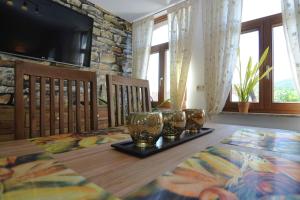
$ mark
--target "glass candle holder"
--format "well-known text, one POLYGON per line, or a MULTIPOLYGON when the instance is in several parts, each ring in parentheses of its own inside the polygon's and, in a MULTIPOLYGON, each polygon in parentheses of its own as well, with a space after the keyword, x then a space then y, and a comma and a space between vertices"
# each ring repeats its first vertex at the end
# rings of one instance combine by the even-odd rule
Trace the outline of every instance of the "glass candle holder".
POLYGON ((162 134, 164 138, 173 140, 174 139, 179 138, 182 133, 185 129, 186 123, 186 117, 185 112, 181 111, 167 111, 162 113, 163 117, 164 126, 163 127, 162 134))
POLYGON ((204 110, 202 109, 185 109, 186 119, 186 130, 193 133, 197 133, 203 126, 206 120, 206 115, 204 110))
POLYGON ((163 126, 163 123, 162 114, 158 112, 148 112, 144 113, 133 113, 129 114, 128 119, 128 129, 130 133, 131 137, 133 141, 136 146, 142 148, 151 147, 155 146, 155 145, 161 134, 163 126))

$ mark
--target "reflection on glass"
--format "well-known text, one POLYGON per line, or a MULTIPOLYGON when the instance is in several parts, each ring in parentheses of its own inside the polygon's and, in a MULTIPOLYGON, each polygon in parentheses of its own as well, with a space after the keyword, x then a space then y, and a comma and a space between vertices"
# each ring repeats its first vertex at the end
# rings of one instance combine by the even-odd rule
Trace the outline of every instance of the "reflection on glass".
POLYGON ((274 69, 273 74, 274 72, 273 91, 273 101, 277 103, 285 103, 300 102, 300 97, 298 93, 294 84, 290 65, 284 32, 282 26, 278 26, 273 28, 273 61, 274 69))
MULTIPOLYGON (((259 58, 259 31, 255 31, 247 33, 241 35, 240 40, 240 55, 242 70, 242 81, 244 81, 244 76, 250 56, 252 57, 252 63, 254 64, 258 62, 259 58)), ((259 84, 257 84, 249 100, 251 102, 258 102, 259 100, 259 84)), ((239 84, 240 83, 239 74, 239 67, 237 64, 237 67, 234 72, 233 80, 233 84, 239 84)), ((232 87, 232 101, 234 102, 238 102, 239 100, 237 93, 233 85, 232 87)))
POLYGON ((150 90, 151 93, 150 94, 152 98, 153 101, 158 101, 158 96, 159 84, 158 86, 159 80, 159 53, 154 53, 156 54, 151 54, 150 56, 148 68, 147 75, 147 80, 149 80, 150 90))
POLYGON ((166 61, 167 63, 166 62, 165 77, 165 85, 164 96, 165 100, 170 99, 170 64, 169 51, 170 50, 166 51, 166 59, 167 57, 166 61))
POLYGON ((87 38, 88 38, 86 33, 81 33, 81 49, 84 50, 87 48, 87 38))
POLYGON ((261 18, 267 16, 273 15, 274 14, 281 13, 281 0, 244 0, 243 2, 242 21, 242 22, 249 21, 254 19, 261 18))
POLYGON ((168 36, 168 26, 167 22, 163 22, 161 23, 160 23, 156 25, 155 25, 152 38, 152 46, 154 46, 160 44, 165 43, 169 41, 168 36))

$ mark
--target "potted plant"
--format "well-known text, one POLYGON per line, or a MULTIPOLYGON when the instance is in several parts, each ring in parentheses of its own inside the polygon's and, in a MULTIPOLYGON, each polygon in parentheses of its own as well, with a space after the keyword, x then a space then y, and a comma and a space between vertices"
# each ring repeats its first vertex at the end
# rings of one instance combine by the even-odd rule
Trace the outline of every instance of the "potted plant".
POLYGON ((249 102, 249 98, 255 87, 259 82, 259 81, 265 77, 271 72, 272 68, 272 67, 269 68, 260 76, 259 70, 262 66, 268 55, 269 51, 269 46, 264 52, 261 57, 258 63, 257 63, 253 65, 251 56, 250 58, 249 58, 246 70, 244 76, 243 76, 242 72, 242 68, 241 64, 240 55, 239 56, 239 77, 240 81, 239 84, 235 84, 234 87, 236 91, 239 98, 239 104, 238 102, 239 112, 244 113, 248 113, 249 108, 250 104, 249 102))
POLYGON ((171 101, 172 100, 168 99, 166 100, 161 103, 157 105, 154 105, 152 100, 152 111, 167 110, 169 110, 171 106, 171 101))

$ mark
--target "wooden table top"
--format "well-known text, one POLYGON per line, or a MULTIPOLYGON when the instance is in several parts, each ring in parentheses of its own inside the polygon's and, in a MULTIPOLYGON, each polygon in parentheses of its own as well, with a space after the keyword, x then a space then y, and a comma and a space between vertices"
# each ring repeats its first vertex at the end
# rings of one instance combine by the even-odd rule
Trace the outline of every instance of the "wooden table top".
MULTIPOLYGON (((205 127, 215 128, 214 132, 207 135, 154 155, 144 159, 137 158, 117 151, 110 147, 111 144, 105 144, 94 147, 64 153, 51 155, 56 159, 86 178, 90 181, 97 184, 109 192, 121 198, 136 190, 155 179, 160 175, 167 171, 175 168, 179 164, 193 154, 202 150, 210 146, 226 146, 235 149, 239 149, 244 151, 258 153, 271 156, 274 155, 280 156, 280 153, 266 151, 230 145, 221 144, 220 141, 232 135, 235 131, 245 127, 240 126, 209 123, 205 127)), ((33 153, 44 152, 42 149, 26 140, 21 140, 19 141, 15 141, 0 143, 0 156, 19 156, 33 153)))

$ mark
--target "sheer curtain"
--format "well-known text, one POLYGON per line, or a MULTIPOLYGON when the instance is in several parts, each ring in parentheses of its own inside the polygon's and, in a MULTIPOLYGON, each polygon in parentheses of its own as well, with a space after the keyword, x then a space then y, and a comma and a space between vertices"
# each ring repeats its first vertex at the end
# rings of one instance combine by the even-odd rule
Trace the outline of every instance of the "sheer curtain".
POLYGON ((170 86, 171 100, 173 109, 181 109, 184 101, 187 80, 188 74, 191 58, 191 48, 192 42, 191 38, 193 33, 193 22, 195 18, 196 0, 188 0, 179 6, 168 9, 169 36, 170 65, 170 86))
POLYGON ((289 54, 292 70, 292 72, 295 84, 299 94, 300 94, 300 1, 298 0, 282 0, 282 11, 283 25, 289 54))
POLYGON ((133 23, 133 65, 132 74, 133 78, 146 79, 147 73, 150 54, 152 37, 154 24, 154 19, 152 15, 151 17, 149 17, 133 23))
POLYGON ((202 0, 203 16, 203 35, 205 51, 205 57, 204 61, 205 67, 205 82, 206 92, 207 112, 213 114, 221 112, 226 102, 226 100, 230 92, 231 88, 233 73, 236 66, 239 45, 239 41, 241 30, 242 4, 242 0, 225 0, 221 1, 217 0, 202 0))
POLYGON ((190 78, 188 93, 189 107, 204 107, 209 114, 216 114, 222 111, 231 88, 233 73, 236 66, 239 45, 239 41, 241 30, 242 4, 242 0, 200 0, 199 11, 197 26, 197 31, 195 31, 194 38, 200 37, 195 39, 194 50, 192 61, 191 73, 189 75, 189 80, 190 78))

